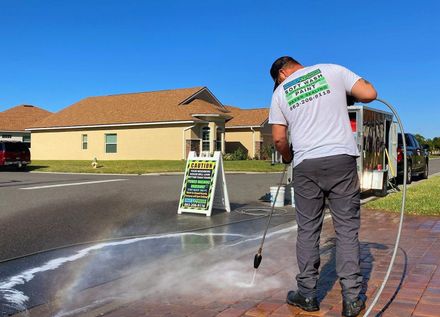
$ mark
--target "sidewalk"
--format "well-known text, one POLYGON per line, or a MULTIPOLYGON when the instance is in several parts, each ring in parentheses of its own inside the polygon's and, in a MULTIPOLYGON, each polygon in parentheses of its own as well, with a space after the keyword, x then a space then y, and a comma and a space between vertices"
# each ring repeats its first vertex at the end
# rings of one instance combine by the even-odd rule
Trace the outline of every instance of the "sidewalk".
MULTIPOLYGON (((179 295, 164 297, 163 301, 146 297, 138 299, 110 299, 94 308, 80 310, 71 316, 135 317, 140 316, 181 316, 202 317, 271 316, 275 317, 296 316, 304 317, 311 316, 341 316, 341 304, 340 287, 336 277, 334 258, 334 233, 331 221, 326 221, 323 228, 322 239, 321 271, 319 283, 319 295, 321 311, 313 313, 308 313, 285 303, 286 292, 293 286, 296 272, 296 262, 293 256, 288 254, 292 247, 292 240, 279 238, 272 240, 265 251, 260 269, 263 275, 254 287, 262 287, 262 291, 256 293, 244 288, 238 292, 218 291, 208 288, 198 289, 199 296, 186 297, 179 295), (264 290, 265 283, 271 283, 264 275, 277 277, 284 281, 280 287, 264 290)), ((406 216, 400 246, 392 274, 379 301, 370 316, 375 316, 382 311, 382 316, 399 317, 411 316, 420 317, 429 317, 440 316, 440 218, 432 217, 406 216)), ((392 254, 399 218, 398 214, 376 212, 364 209, 362 215, 362 227, 360 236, 361 246, 361 266, 365 281, 365 292, 368 297, 367 306, 371 302, 385 275, 392 254)), ((48 316, 43 312, 48 307, 38 307, 30 311, 30 316, 48 316)), ((246 253, 241 256, 248 259, 253 255, 246 253)), ((112 285, 101 285, 102 289, 112 285)), ((90 290, 88 296, 95 291, 90 290)))

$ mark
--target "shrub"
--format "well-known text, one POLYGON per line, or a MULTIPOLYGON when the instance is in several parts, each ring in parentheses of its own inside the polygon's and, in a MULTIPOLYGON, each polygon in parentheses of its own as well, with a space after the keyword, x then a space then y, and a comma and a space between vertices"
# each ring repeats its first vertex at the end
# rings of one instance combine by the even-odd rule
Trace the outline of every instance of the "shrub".
POLYGON ((230 153, 226 153, 223 157, 223 159, 227 161, 238 160, 245 160, 249 159, 249 158, 246 152, 241 148, 237 148, 234 152, 230 153))
POLYGON ((247 160, 248 158, 248 156, 242 148, 236 148, 238 149, 233 152, 233 159, 236 160, 247 160))
POLYGON ((269 160, 272 158, 272 154, 273 148, 272 150, 272 145, 266 144, 262 146, 261 153, 261 159, 264 160, 269 160))

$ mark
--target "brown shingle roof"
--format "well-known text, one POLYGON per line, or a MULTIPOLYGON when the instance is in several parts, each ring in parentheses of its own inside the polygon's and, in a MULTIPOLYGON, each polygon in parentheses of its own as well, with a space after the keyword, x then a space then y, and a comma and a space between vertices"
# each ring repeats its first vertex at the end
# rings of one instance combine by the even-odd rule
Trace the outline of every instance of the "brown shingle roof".
POLYGON ((19 105, 14 107, 0 113, 0 131, 23 131, 37 122, 47 117, 52 114, 52 113, 41 108, 35 106, 29 105, 19 105))
POLYGON ((196 99, 192 100, 191 96, 195 95, 204 91, 206 96, 206 87, 191 88, 138 93, 124 94, 94 97, 86 98, 54 114, 35 125, 31 128, 65 127, 99 125, 143 123, 196 120, 192 115, 198 113, 220 114, 227 115, 228 111, 221 105, 212 103, 206 100, 196 99), (186 100, 190 103, 187 104, 180 104, 186 100))
POLYGON ((269 108, 247 109, 243 109, 231 106, 224 106, 231 112, 231 116, 234 117, 225 124, 227 128, 231 127, 246 126, 260 126, 264 124, 268 120, 269 112, 269 108))

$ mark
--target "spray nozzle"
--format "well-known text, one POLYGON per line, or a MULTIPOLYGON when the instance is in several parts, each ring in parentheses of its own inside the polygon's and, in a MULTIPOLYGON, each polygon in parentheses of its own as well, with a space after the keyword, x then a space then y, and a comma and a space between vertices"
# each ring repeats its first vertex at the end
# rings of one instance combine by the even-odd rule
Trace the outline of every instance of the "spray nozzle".
POLYGON ((256 270, 259 266, 262 260, 262 256, 260 251, 259 253, 255 254, 254 261, 254 267, 256 270))

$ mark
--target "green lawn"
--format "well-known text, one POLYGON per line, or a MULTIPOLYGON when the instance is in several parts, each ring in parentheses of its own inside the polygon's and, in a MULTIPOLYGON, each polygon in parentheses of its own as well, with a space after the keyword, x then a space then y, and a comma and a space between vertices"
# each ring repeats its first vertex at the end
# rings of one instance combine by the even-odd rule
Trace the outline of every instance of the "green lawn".
MULTIPOLYGON (((418 183, 414 183, 412 186, 407 188, 405 213, 413 215, 433 215, 440 216, 440 176, 436 176, 424 181, 418 183)), ((402 192, 397 193, 393 193, 383 198, 372 201, 366 204, 366 207, 370 209, 376 209, 396 212, 400 212, 401 206, 402 192)))
MULTIPOLYGON (((110 161, 99 161, 99 168, 92 168, 91 161, 41 161, 35 160, 28 166, 28 170, 34 171, 51 172, 91 173, 104 173, 127 174, 138 174, 164 172, 183 172, 185 168, 185 161, 177 160, 173 161, 151 160, 146 161, 142 160, 110 161)), ((244 161, 224 161, 226 171, 266 172, 273 172, 282 171, 283 165, 279 164, 272 166, 269 161, 251 160, 244 161)))

